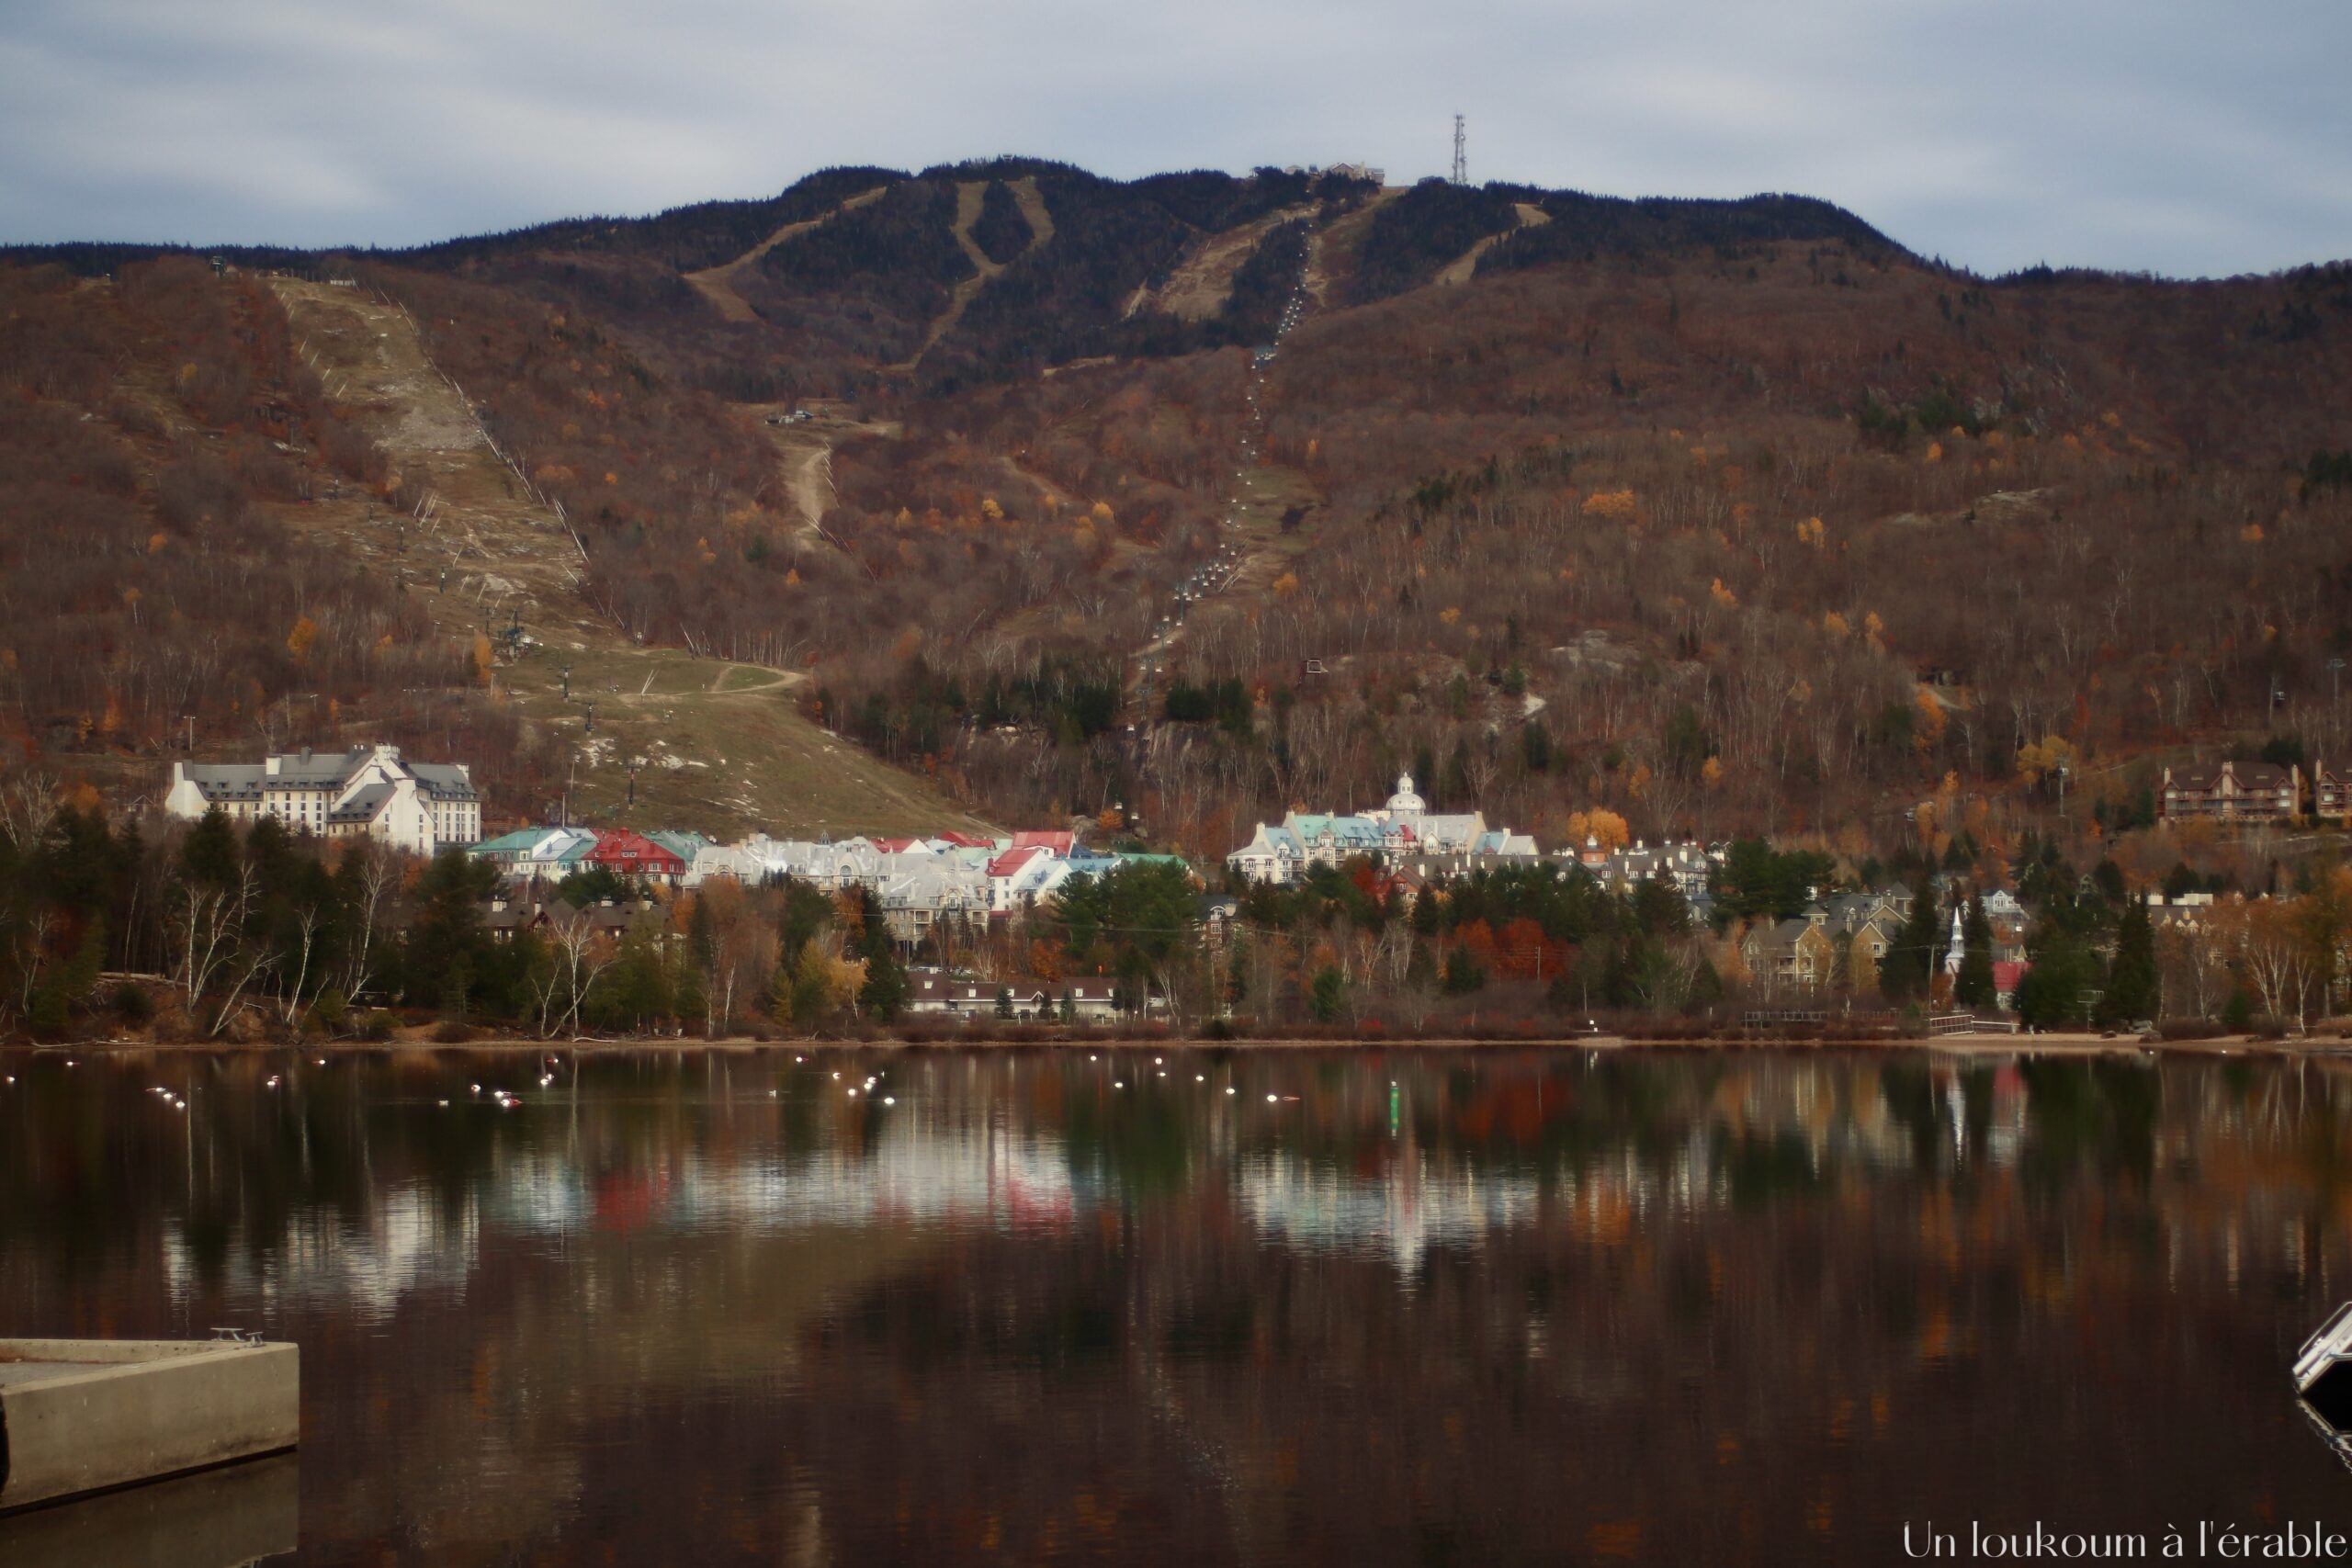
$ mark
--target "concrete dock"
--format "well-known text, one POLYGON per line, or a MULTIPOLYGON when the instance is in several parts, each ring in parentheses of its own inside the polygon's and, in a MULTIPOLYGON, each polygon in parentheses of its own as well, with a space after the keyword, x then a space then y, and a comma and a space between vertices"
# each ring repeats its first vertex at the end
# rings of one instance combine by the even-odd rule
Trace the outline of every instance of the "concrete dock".
POLYGON ((299 1348, 288 1343, 0 1339, 0 1512, 293 1449, 300 1436, 299 1348))

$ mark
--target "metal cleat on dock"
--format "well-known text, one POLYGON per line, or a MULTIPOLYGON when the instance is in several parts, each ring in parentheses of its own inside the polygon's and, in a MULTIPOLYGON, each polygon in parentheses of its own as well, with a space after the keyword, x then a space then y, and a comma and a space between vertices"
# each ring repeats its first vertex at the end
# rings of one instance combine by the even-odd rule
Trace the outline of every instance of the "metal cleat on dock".
POLYGON ((2352 1301, 2340 1305, 2303 1344, 2293 1361, 2293 1378, 2305 1415, 2322 1433, 2341 1460, 2352 1468, 2352 1301))

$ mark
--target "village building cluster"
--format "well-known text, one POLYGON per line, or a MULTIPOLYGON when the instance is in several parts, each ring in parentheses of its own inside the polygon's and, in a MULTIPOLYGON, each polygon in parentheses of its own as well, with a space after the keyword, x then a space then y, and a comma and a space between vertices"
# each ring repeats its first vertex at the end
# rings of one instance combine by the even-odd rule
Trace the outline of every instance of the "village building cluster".
MULTIPOLYGON (((724 844, 693 832, 537 825, 483 839, 481 798, 466 764, 409 761, 397 747, 379 745, 331 753, 270 753, 251 763, 175 762, 163 805, 176 817, 196 818, 216 809, 241 824, 269 820, 323 838, 362 838, 419 856, 457 850, 498 870, 503 886, 483 918, 494 939, 581 920, 616 941, 657 913, 653 889, 691 890, 717 878, 755 886, 788 878, 831 895, 868 893, 900 948, 948 955, 999 923, 1050 904, 1073 877, 1101 877, 1136 863, 1182 866, 1198 893, 1197 927, 1214 950, 1239 918, 1240 899, 1204 888, 1209 879, 1179 856, 1091 847, 1072 829, 792 840, 755 834, 724 844), (628 891, 570 903, 558 889, 577 875, 603 871, 628 891)), ((1488 823, 1482 813, 1432 811, 1407 773, 1379 807, 1361 811, 1287 812, 1280 822, 1262 822, 1224 862, 1238 885, 1297 887, 1321 869, 1376 860, 1380 897, 1409 905, 1475 873, 1553 865, 1577 870, 1619 891, 1665 885, 1689 908, 1694 931, 1719 931, 1718 960, 1744 971, 1763 996, 1869 995, 1914 918, 1917 898, 1956 910, 1972 890, 1939 874, 1922 895, 1898 883, 1865 891, 1815 890, 1791 918, 1717 920, 1715 887, 1730 845, 1604 841, 1598 834, 1547 852, 1528 834, 1488 823)), ((2352 804, 2352 783, 2325 767, 2227 761, 2163 770, 2155 794, 2163 818, 2263 824, 2311 814, 2341 817, 2352 804)), ((1081 1021, 1131 1014, 1152 1007, 1106 978, 999 980, 920 968, 912 973, 911 1012, 1081 1021)), ((2028 969, 2029 911, 2012 892, 1994 887, 1976 894, 1990 936, 1993 990, 2005 1010, 2028 969)), ((2208 891, 2144 898, 2155 928, 2194 938, 2223 915, 2208 891)), ((1962 943, 1957 911, 1945 955, 1956 973, 1962 943)))
POLYGON ((874 894, 897 941, 912 948, 942 928, 977 929, 1046 900, 1073 875, 1103 875, 1125 863, 1185 863, 1176 856, 1091 850, 1070 830, 1027 830, 994 837, 951 831, 926 838, 859 836, 839 840, 779 840, 758 834, 727 845, 687 832, 546 827, 520 829, 468 847, 467 853, 493 863, 508 879, 524 883, 559 883, 574 873, 601 868, 642 884, 689 889, 717 876, 753 885, 788 876, 831 894, 862 888, 874 894))

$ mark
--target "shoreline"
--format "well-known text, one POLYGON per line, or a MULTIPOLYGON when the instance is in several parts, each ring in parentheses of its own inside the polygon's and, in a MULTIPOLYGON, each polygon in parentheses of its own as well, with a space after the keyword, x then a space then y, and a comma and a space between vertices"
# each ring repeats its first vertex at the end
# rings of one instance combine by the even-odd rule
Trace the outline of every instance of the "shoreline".
POLYGON ((1639 1039, 1607 1034, 1518 1040, 1376 1037, 1343 1040, 1299 1038, 1080 1038, 1035 1041, 888 1037, 859 1039, 649 1038, 546 1040, 503 1036, 446 1043, 421 1037, 381 1041, 164 1043, 127 1040, 0 1043, 0 1060, 85 1055, 307 1055, 321 1056, 466 1055, 628 1055, 663 1052, 749 1055, 780 1053, 938 1051, 1048 1053, 1087 1049, 1091 1051, 1443 1052, 1600 1051, 1662 1055, 1697 1053, 1895 1053, 1968 1057, 2053 1056, 2352 1057, 2352 1039, 2261 1039, 2241 1036, 2193 1041, 2147 1042, 2136 1037, 2052 1032, 1847 1040, 1724 1038, 1639 1039))

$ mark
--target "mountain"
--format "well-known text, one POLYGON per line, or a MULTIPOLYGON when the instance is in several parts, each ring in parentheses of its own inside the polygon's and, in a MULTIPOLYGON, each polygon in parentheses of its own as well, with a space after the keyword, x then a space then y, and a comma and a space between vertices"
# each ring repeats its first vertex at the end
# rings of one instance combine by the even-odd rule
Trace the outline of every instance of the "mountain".
MULTIPOLYGON (((996 822, 1118 812, 1151 837, 1221 853, 1262 813, 1372 802, 1408 769, 1434 801, 1560 838, 1603 807, 1642 833, 1812 832, 1856 859, 1904 848, 1965 861, 2054 825, 2141 845, 2154 767, 2220 750, 2340 757, 2346 620, 2352 272, 2336 265, 2209 284, 2045 271, 1986 280, 1919 258, 1849 212, 1805 197, 1626 201, 1509 186, 1379 187, 1347 172, 1173 175, 1118 183, 1055 163, 1009 159, 922 170, 829 169, 771 198, 549 225, 398 253, 149 258, 115 246, 9 253, 0 372, 16 394, 9 581, 72 578, 72 596, 17 590, 17 728, 50 753, 161 755, 178 698, 139 698, 107 729, 100 671, 125 649, 242 648, 215 724, 325 739, 318 704, 373 703, 415 735, 429 691, 448 744, 478 747, 521 810, 572 768, 585 739, 517 712, 500 648, 472 658, 486 603, 549 649, 592 620, 618 651, 763 669, 797 707, 844 759, 854 739, 940 800, 996 822), (495 443, 497 477, 555 551, 535 578, 427 615, 356 552, 290 558, 272 541, 326 482, 413 521, 449 505, 413 448, 429 382, 495 443), (266 603, 228 633, 184 607, 160 630, 121 592, 171 557, 132 552, 198 468, 242 510, 175 500, 170 514, 266 603), (337 295, 405 325, 419 367, 362 396, 300 324, 337 295), (438 648, 437 686, 403 675, 397 705, 369 659, 438 648), (56 521, 104 495, 121 510, 102 549, 56 521), (107 391, 99 367, 129 355, 138 397, 107 391), (320 628, 309 655, 279 649, 298 615, 320 628)), ((676 808, 720 826, 753 815, 755 795, 720 790, 676 808)))

